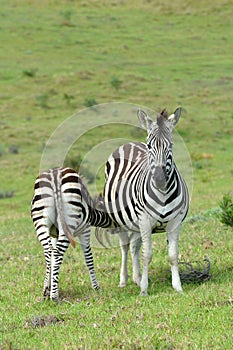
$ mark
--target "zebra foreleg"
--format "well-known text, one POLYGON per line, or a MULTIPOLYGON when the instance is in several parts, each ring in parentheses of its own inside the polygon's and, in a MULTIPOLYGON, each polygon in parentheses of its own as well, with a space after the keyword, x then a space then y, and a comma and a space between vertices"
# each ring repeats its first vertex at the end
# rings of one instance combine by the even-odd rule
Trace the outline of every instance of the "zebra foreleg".
POLYGON ((172 287, 178 292, 182 292, 182 288, 178 269, 178 241, 181 225, 179 225, 172 231, 167 231, 168 249, 168 258, 171 266, 172 280, 172 287))
POLYGON ((128 268, 127 264, 128 254, 130 243, 128 232, 122 232, 119 232, 119 238, 122 256, 121 266, 120 273, 120 281, 118 286, 120 287, 124 287, 127 285, 128 275, 128 268))
POLYGON ((139 234, 137 233, 132 233, 132 234, 130 238, 130 248, 132 260, 133 272, 133 279, 134 283, 140 286, 141 277, 140 272, 140 263, 139 258, 141 243, 141 239, 139 234))
POLYGON ((149 265, 151 261, 152 257, 152 251, 151 232, 151 228, 149 224, 145 220, 140 227, 141 232, 142 248, 142 266, 143 264, 142 272, 142 276, 140 284, 140 288, 141 288, 140 294, 141 296, 145 296, 147 295, 148 283, 148 273, 149 265))

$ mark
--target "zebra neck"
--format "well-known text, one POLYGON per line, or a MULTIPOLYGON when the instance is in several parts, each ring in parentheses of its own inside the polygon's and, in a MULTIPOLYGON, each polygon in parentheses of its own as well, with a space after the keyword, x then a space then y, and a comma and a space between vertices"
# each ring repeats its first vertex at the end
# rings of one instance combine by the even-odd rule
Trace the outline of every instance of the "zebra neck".
POLYGON ((113 226, 114 227, 116 226, 112 220, 107 212, 103 211, 97 209, 92 206, 89 206, 89 210, 88 221, 90 222, 91 226, 106 228, 113 226))

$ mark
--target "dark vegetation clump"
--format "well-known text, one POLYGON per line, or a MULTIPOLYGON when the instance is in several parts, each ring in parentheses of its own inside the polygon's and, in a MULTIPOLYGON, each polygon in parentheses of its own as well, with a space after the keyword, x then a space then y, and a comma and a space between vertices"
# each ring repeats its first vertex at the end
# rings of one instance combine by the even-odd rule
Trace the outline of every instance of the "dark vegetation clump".
POLYGON ((22 72, 23 76, 29 77, 32 78, 36 76, 37 69, 33 68, 28 68, 30 69, 24 69, 22 72))
POLYGON ((72 22, 73 11, 71 9, 67 9, 65 10, 60 12, 60 13, 62 17, 61 27, 62 26, 73 27, 75 26, 72 22))
POLYGON ((49 93, 45 92, 43 93, 39 94, 38 93, 35 97, 38 106, 44 109, 49 109, 49 107, 48 102, 50 97, 49 93))
POLYGON ((54 315, 48 315, 44 316, 41 317, 39 316, 35 316, 31 319, 28 319, 25 321, 24 328, 32 328, 43 327, 56 324, 56 323, 60 323, 64 321, 63 319, 59 319, 54 315))
POLYGON ((14 195, 14 191, 0 191, 0 199, 12 198, 14 195))
POLYGON ((72 101, 73 101, 75 97, 73 97, 75 96, 68 93, 64 93, 63 96, 63 97, 67 104, 68 105, 70 106, 72 101))
POLYGON ((9 148, 9 153, 12 154, 18 154, 19 152, 19 147, 16 145, 11 145, 9 148))
POLYGON ((95 174, 91 171, 87 162, 85 163, 80 155, 76 155, 78 156, 71 156, 67 157, 64 163, 65 168, 66 167, 70 167, 76 171, 82 176, 86 179, 87 183, 90 184, 94 182, 95 180, 95 174), (81 165, 82 163, 82 167, 81 165), (80 168, 81 166, 81 170, 80 168))
POLYGON ((80 155, 75 156, 71 155, 73 156, 69 156, 65 159, 64 166, 66 167, 70 167, 78 172, 79 172, 80 166, 82 162, 82 156, 80 155))
POLYGON ((122 85, 122 81, 118 78, 117 77, 113 77, 110 82, 111 86, 117 90, 119 90, 119 89, 121 86, 122 85))
POLYGON ((210 271, 210 260, 206 257, 204 257, 203 262, 198 261, 190 262, 185 262, 180 261, 179 264, 179 271, 180 277, 182 282, 189 283, 199 283, 204 282, 210 279, 211 278, 210 271))
POLYGON ((88 108, 91 107, 96 106, 94 105, 98 105, 98 102, 94 99, 96 98, 89 97, 91 98, 86 98, 84 102, 84 106, 88 108))
POLYGON ((223 197, 220 203, 219 202, 220 210, 220 215, 219 213, 220 221, 226 226, 228 226, 233 227, 233 195, 232 193, 228 193, 228 194, 223 195, 223 197))

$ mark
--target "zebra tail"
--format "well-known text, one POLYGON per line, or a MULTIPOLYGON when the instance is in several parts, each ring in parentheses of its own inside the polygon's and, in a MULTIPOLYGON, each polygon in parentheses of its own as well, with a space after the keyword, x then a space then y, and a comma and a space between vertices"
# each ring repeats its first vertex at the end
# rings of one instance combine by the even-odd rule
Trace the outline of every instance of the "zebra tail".
POLYGON ((61 189, 61 185, 60 178, 59 176, 59 180, 56 186, 54 183, 54 188, 53 188, 55 200, 55 205, 57 210, 57 214, 58 218, 57 217, 58 225, 59 227, 59 221, 61 226, 61 227, 66 236, 69 240, 73 248, 75 248, 76 244, 74 237, 70 231, 70 230, 65 220, 64 212, 63 207, 61 189))
POLYGON ((115 226, 116 227, 104 228, 100 227, 96 227, 95 230, 94 234, 97 241, 102 247, 107 248, 111 248, 116 246, 116 243, 114 238, 112 237, 120 232, 120 228, 115 226))
POLYGON ((102 247, 107 248, 103 241, 104 240, 103 237, 103 229, 99 227, 96 227, 95 230, 95 236, 97 241, 102 247))

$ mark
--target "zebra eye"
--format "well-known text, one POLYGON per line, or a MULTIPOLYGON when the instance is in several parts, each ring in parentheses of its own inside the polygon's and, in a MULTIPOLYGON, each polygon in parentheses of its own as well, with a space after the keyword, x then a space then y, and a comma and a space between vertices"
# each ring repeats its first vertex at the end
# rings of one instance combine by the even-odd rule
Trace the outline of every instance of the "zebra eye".
POLYGON ((152 147, 150 144, 147 144, 148 149, 150 150, 152 147))

